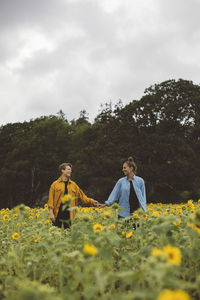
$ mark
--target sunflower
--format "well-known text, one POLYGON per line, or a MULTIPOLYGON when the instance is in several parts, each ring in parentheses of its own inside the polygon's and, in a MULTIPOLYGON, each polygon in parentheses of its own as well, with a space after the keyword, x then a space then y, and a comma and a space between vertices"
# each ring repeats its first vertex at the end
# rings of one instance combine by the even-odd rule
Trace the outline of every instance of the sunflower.
POLYGON ((179 219, 181 218, 177 219, 177 221, 175 221, 174 220, 173 225, 178 226, 181 224, 181 219, 179 219))
POLYGON ((180 216, 183 212, 182 211, 182 209, 177 209, 177 212, 180 216))
POLYGON ((160 216, 160 213, 159 212, 154 210, 152 213, 152 216, 156 217, 160 216))
POLYGON ((168 258, 167 263, 175 265, 180 265, 181 261, 181 252, 179 248, 170 246, 171 245, 168 245, 163 248, 163 252, 167 255, 168 258))
POLYGON ((158 300, 188 300, 192 299, 190 297, 185 291, 179 290, 171 291, 173 290, 164 290, 159 296, 157 299, 158 300))
POLYGON ((41 237, 38 237, 34 239, 34 242, 37 243, 38 243, 38 242, 40 238, 41 237))
POLYGON ((69 194, 65 195, 64 195, 62 199, 62 203, 65 204, 66 204, 70 205, 72 201, 72 196, 69 194))
POLYGON ((5 221, 8 221, 9 219, 8 215, 5 214, 3 217, 4 222, 5 221))
POLYGON ((194 206, 193 201, 192 200, 188 200, 187 204, 189 208, 192 208, 193 210, 194 206))
POLYGON ((188 223, 187 225, 194 229, 199 233, 200 233, 200 227, 194 224, 190 224, 188 223))
POLYGON ((133 233, 131 230, 130 232, 126 234, 126 237, 127 239, 132 237, 133 233))
POLYGON ((83 252, 85 253, 93 256, 97 254, 98 253, 98 249, 93 245, 86 243, 85 245, 84 243, 83 252))
POLYGON ((13 233, 12 237, 15 241, 16 240, 19 238, 19 235, 16 231, 15 233, 13 233))
POLYGON ((200 227, 196 225, 194 225, 194 229, 199 233, 200 233, 200 227))
POLYGON ((103 226, 100 224, 95 224, 93 227, 93 231, 95 232, 99 232, 103 230, 103 226))
POLYGON ((115 224, 111 224, 109 227, 109 228, 114 229, 115 229, 116 225, 115 227, 115 224))
POLYGON ((166 257, 167 256, 165 252, 164 254, 164 251, 158 248, 153 248, 152 251, 152 255, 158 257, 166 257))
POLYGON ((140 218, 138 214, 137 213, 133 213, 133 218, 135 219, 139 219, 140 218))
POLYGON ((146 221, 148 218, 147 214, 143 214, 142 216, 146 221))

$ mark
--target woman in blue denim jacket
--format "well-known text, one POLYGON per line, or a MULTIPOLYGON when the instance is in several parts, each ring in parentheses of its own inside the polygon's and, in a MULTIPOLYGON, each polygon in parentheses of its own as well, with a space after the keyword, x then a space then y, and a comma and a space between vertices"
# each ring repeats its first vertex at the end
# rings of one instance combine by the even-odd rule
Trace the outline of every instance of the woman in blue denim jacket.
POLYGON ((114 202, 118 201, 123 210, 119 213, 119 217, 125 218, 130 216, 136 210, 141 207, 146 212, 146 196, 145 185, 144 180, 140 177, 135 175, 136 169, 136 165, 132 157, 129 157, 127 161, 124 162, 122 170, 125 176, 125 177, 119 179, 116 184, 111 193, 107 201, 105 201, 105 205, 109 206, 113 204, 114 202))

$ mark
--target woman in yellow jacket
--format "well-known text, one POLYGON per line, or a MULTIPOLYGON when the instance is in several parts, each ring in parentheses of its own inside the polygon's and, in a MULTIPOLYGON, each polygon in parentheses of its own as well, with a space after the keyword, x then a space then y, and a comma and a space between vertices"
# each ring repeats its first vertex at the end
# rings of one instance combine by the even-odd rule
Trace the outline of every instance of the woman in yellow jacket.
POLYGON ((72 202, 70 207, 78 206, 78 199, 83 203, 88 204, 91 206, 102 206, 99 202, 93 199, 87 197, 84 193, 78 186, 75 182, 70 179, 72 171, 72 165, 69 163, 63 163, 59 166, 59 170, 61 175, 57 180, 52 183, 49 192, 49 197, 48 204, 50 220, 58 227, 62 227, 62 222, 65 228, 69 227, 70 221, 74 219, 76 214, 76 210, 63 210, 62 207, 63 206, 61 201, 64 195, 68 194, 72 196, 72 202), (65 222, 60 221, 65 219, 65 222))

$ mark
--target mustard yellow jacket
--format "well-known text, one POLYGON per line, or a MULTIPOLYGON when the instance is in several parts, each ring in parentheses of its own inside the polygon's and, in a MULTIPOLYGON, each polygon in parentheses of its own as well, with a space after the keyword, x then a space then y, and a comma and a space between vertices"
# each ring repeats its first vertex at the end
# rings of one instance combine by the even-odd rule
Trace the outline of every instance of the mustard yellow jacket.
MULTIPOLYGON (((48 207, 53 209, 53 211, 56 218, 57 216, 61 202, 61 200, 64 195, 65 188, 65 184, 61 177, 58 178, 58 179, 51 184, 49 192, 48 207)), ((79 199, 82 203, 89 204, 91 207, 93 204, 93 199, 87 197, 84 193, 78 186, 75 182, 70 179, 67 187, 68 189, 68 194, 70 194, 73 198, 72 202, 70 206, 71 207, 78 206, 78 201, 79 199)), ((74 219, 76 214, 76 210, 71 210, 70 213, 70 220, 74 219)))

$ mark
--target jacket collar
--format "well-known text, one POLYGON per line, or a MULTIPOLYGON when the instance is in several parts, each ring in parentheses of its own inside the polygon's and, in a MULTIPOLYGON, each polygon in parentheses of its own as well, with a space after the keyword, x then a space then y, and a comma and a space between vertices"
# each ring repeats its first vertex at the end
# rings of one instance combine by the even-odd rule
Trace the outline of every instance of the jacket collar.
MULTIPOLYGON (((63 178, 60 176, 57 181, 60 182, 65 182, 61 179, 63 178)), ((69 179, 68 183, 71 184, 71 182, 72 182, 70 178, 69 179)))
MULTIPOLYGON (((136 175, 134 173, 132 180, 133 181, 136 177, 136 175)), ((129 181, 128 176, 125 177, 127 181, 129 181)))

